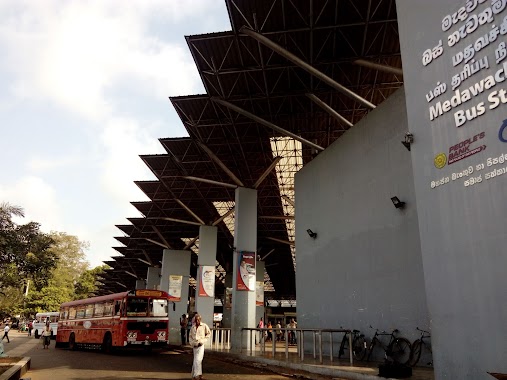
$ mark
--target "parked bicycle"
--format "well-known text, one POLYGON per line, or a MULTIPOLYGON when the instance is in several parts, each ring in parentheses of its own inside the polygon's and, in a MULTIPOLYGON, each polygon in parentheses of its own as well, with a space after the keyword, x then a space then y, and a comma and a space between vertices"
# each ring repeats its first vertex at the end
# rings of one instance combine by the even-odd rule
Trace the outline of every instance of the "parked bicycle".
MULTIPOLYGON (((421 355, 423 347, 424 347, 432 353, 431 345, 424 340, 427 338, 431 338, 431 333, 427 331, 421 329, 417 327, 416 329, 421 333, 420 338, 414 341, 412 345, 411 351, 411 355, 409 363, 410 366, 415 366, 419 362, 421 355)), ((432 366, 432 361, 427 364, 432 366)))
MULTIPOLYGON (((366 348, 367 346, 364 336, 364 334, 360 334, 360 330, 352 330, 352 349, 353 355, 356 360, 364 360, 367 352, 366 348)), ((349 338, 350 332, 345 332, 340 345, 339 353, 338 358, 341 358, 349 348, 349 338)))
MULTIPOLYGON (((375 328, 375 333, 372 339, 368 348, 368 353, 367 362, 371 359, 373 352, 374 348, 378 345, 384 349, 384 354, 386 359, 391 359, 395 362, 401 364, 407 364, 410 359, 411 355, 411 344, 406 338, 394 336, 400 331, 395 329, 390 333, 376 329, 375 328), (380 336, 389 336, 390 338, 388 343, 386 346, 378 337, 380 336)), ((369 327, 373 329, 372 325, 369 327)))

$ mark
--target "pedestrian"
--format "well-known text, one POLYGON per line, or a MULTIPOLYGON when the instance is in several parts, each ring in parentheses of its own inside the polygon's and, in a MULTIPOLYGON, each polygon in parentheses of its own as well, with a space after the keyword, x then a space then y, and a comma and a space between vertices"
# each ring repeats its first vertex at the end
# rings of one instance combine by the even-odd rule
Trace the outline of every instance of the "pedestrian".
MULTIPOLYGON (((258 343, 262 343, 263 339, 264 331, 260 330, 257 335, 258 339, 258 343)), ((264 328, 264 324, 263 317, 261 317, 259 322, 258 323, 257 328, 262 329, 264 328)))
POLYGON ((28 324, 28 336, 31 336, 32 335, 33 323, 30 321, 28 324))
POLYGON ((267 332, 267 340, 265 341, 271 341, 273 340, 272 329, 271 330, 272 326, 272 325, 271 321, 268 321, 267 327, 269 330, 267 332))
POLYGON ((182 314, 182 316, 180 319, 180 328, 181 340, 181 344, 182 346, 186 344, 187 340, 187 335, 188 319, 186 314, 182 314))
POLYGON ((49 324, 47 324, 40 338, 43 340, 43 348, 46 349, 46 348, 49 349, 50 341, 52 334, 52 329, 51 329, 49 324))
POLYGON ((295 329, 297 328, 297 322, 292 318, 288 326, 289 329, 291 329, 289 332, 289 344, 295 345, 297 342, 295 329))
POLYGON ((2 338, 2 342, 4 338, 7 338, 7 343, 10 343, 10 339, 9 338, 8 333, 10 329, 9 325, 10 324, 6 323, 4 329, 4 334, 2 338))
POLYGON ((277 321, 276 328, 276 341, 281 341, 282 336, 281 325, 280 321, 277 321))
POLYGON ((189 338, 190 344, 193 348, 193 354, 192 379, 195 380, 204 380, 202 376, 202 362, 204 354, 204 345, 208 339, 211 335, 211 331, 208 326, 208 325, 201 321, 201 316, 197 313, 194 317, 194 323, 191 329, 189 338))

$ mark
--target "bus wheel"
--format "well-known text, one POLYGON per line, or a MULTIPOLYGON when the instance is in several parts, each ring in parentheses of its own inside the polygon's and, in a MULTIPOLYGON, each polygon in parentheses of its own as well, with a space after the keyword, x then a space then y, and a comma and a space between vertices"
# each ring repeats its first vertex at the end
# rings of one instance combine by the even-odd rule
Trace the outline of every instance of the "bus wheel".
POLYGON ((70 338, 69 336, 69 341, 68 345, 70 350, 76 350, 77 348, 76 342, 75 341, 75 337, 74 333, 71 333, 70 338))
POLYGON ((113 349, 112 346, 112 337, 110 333, 108 332, 107 332, 104 337, 102 347, 102 351, 109 354, 110 352, 111 354, 113 349))
POLYGON ((39 339, 39 337, 40 337, 37 329, 36 328, 34 335, 35 339, 39 339))

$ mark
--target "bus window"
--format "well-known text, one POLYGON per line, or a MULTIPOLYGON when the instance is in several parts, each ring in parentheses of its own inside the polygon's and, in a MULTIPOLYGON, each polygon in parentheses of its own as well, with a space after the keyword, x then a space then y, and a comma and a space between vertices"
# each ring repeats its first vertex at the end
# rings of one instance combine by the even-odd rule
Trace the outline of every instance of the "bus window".
POLYGON ((80 319, 84 317, 85 311, 85 307, 83 306, 78 306, 76 314, 76 319, 80 319))
POLYGON ((148 299, 144 298, 140 298, 132 297, 133 298, 128 298, 127 302, 126 313, 127 316, 147 316, 148 299))
POLYGON ((116 300, 115 302, 114 311, 115 315, 119 316, 120 314, 121 316, 122 306, 122 301, 120 300, 116 300))
POLYGON ((102 303, 97 303, 95 304, 94 313, 94 317, 102 317, 104 314, 104 304, 102 303))
POLYGON ((113 306, 112 302, 107 302, 104 307, 104 316, 112 316, 113 314, 113 306))
POLYGON ((59 318, 59 316, 57 315, 53 316, 48 317, 47 323, 48 322, 53 323, 57 323, 59 318))
POLYGON ((151 299, 150 302, 150 316, 157 317, 165 317, 168 315, 167 300, 163 299, 151 299))
POLYGON ((89 304, 86 306, 85 313, 85 318, 91 318, 93 315, 94 308, 94 304, 89 304))
POLYGON ((75 319, 76 317, 76 308, 74 307, 70 307, 69 312, 69 319, 75 319))

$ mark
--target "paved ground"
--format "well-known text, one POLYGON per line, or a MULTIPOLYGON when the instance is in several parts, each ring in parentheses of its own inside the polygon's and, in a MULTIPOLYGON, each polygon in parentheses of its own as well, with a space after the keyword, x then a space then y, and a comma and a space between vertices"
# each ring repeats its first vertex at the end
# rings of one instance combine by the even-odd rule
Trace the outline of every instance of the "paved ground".
MULTIPOLYGON (((70 351, 66 349, 55 349, 54 340, 49 350, 44 350, 40 341, 28 337, 26 333, 19 333, 13 330, 12 334, 11 343, 5 344, 6 353, 10 356, 28 356, 32 358, 30 371, 23 376, 32 380, 73 380, 96 379, 104 380, 123 379, 191 379, 190 372, 192 364, 192 355, 182 350, 175 350, 163 352, 146 353, 142 351, 127 352, 111 355, 107 355, 97 351, 70 351)), ((235 363, 221 361, 205 355, 204 364, 204 375, 207 380, 231 380, 235 379, 248 380, 277 380, 286 379, 287 377, 276 374, 261 367, 254 368, 239 361, 235 363)), ((312 378, 325 378, 315 376, 312 378)))

